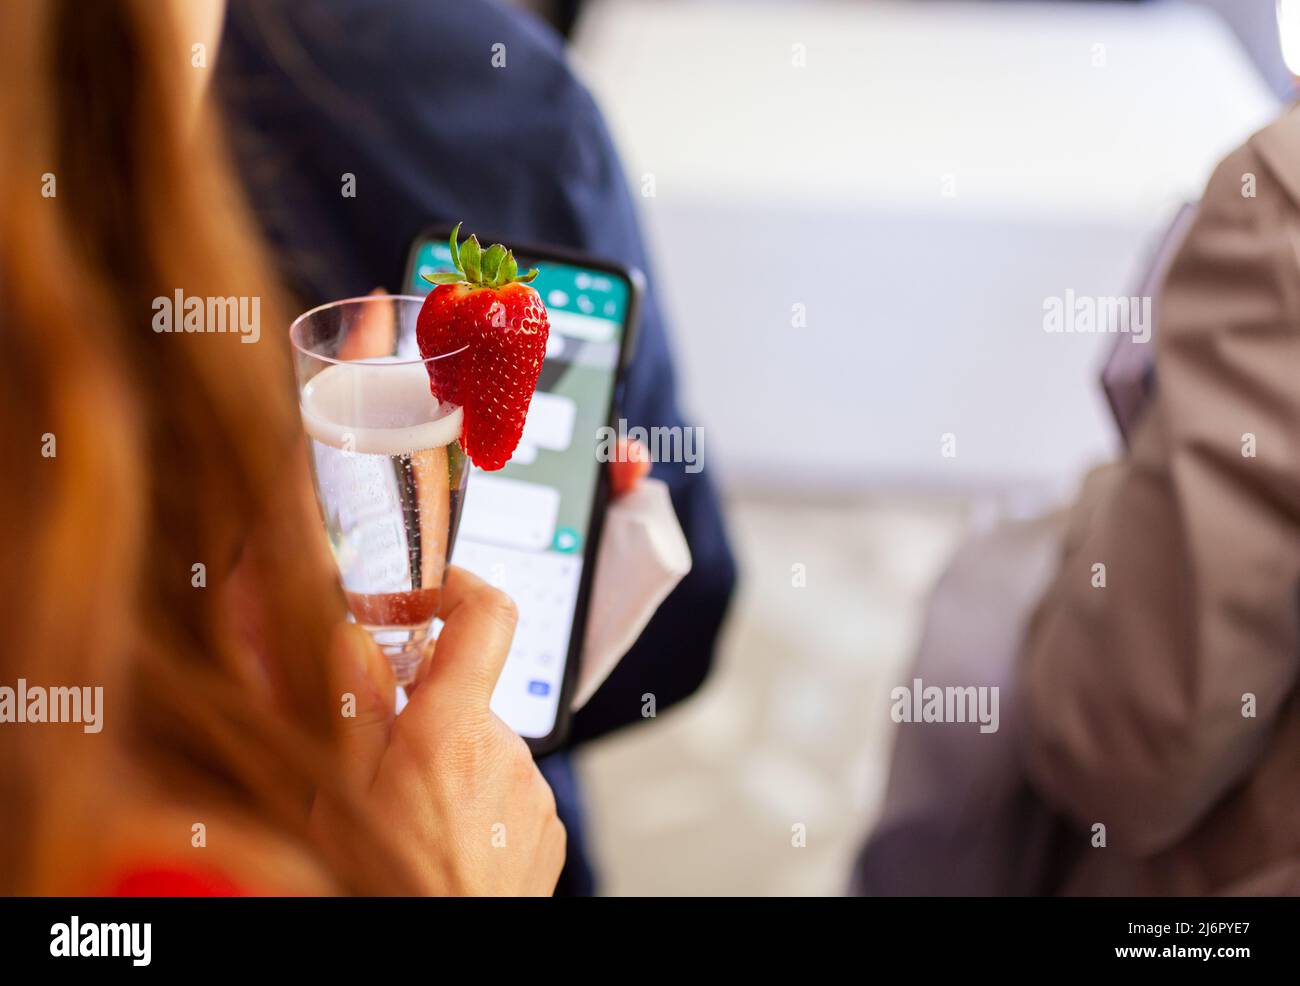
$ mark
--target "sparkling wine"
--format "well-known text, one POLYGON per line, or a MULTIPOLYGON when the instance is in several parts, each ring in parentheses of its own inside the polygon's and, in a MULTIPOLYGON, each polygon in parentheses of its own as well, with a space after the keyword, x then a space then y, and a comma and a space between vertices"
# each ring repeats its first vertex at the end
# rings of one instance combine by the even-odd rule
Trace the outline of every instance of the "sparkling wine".
POLYGON ((463 503, 469 466, 459 444, 462 409, 439 401, 430 393, 427 369, 420 363, 345 363, 330 365, 307 381, 301 392, 303 420, 309 437, 316 490, 351 612, 374 636, 391 661, 399 683, 405 684, 415 675, 441 598, 441 589, 463 503))

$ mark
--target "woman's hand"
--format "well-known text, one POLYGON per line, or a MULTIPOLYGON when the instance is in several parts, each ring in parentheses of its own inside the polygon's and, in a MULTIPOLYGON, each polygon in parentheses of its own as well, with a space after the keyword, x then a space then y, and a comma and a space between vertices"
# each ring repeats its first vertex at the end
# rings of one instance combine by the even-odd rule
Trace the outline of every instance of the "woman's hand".
MULTIPOLYGON (((441 613, 445 625, 400 718, 394 715, 395 684, 388 664, 366 631, 353 624, 341 625, 330 661, 339 690, 356 696, 356 716, 346 719, 343 738, 345 781, 376 811, 394 841, 407 851, 420 888, 431 894, 550 894, 558 878, 565 854, 565 829, 556 815, 553 795, 536 768, 526 744, 489 709, 489 701, 507 655, 514 630, 516 610, 507 596, 460 568, 448 568, 441 613)), ((625 442, 610 465, 612 495, 629 493, 650 470, 649 457, 637 442, 625 442)), ((312 819, 317 833, 328 842, 329 822, 318 809, 312 819)))
POLYGON ((344 739, 347 780, 367 801, 394 842, 406 851, 420 891, 438 895, 544 895, 552 893, 565 858, 565 830, 556 813, 554 796, 535 765, 525 742, 489 709, 489 701, 507 655, 517 616, 511 599, 463 569, 448 568, 441 611, 443 629, 400 717, 393 716, 395 686, 386 661, 364 630, 354 625, 342 626, 335 654, 337 680, 357 697, 357 716, 348 720, 344 739))

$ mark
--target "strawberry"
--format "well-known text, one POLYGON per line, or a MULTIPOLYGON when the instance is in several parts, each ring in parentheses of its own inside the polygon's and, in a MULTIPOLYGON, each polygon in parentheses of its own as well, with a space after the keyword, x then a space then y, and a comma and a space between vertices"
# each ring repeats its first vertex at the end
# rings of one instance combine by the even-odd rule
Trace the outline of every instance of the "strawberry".
POLYGON ((535 268, 520 276, 513 254, 499 243, 483 250, 474 236, 458 245, 459 223, 451 233, 450 248, 456 271, 423 276, 435 286, 426 299, 417 318, 417 341, 424 359, 461 350, 460 354, 429 362, 430 385, 435 397, 463 407, 462 448, 476 465, 491 472, 504 466, 517 447, 545 353, 549 324, 546 309, 538 292, 528 284, 538 273, 535 268))

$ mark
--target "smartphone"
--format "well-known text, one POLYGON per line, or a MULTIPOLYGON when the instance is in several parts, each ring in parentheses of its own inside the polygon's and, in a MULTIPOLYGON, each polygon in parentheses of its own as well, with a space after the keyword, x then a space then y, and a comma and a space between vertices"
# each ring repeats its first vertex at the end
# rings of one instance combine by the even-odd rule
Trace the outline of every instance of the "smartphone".
MULTIPOLYGON (((491 702, 492 709, 525 739, 536 756, 557 749, 567 733, 585 627, 587 606, 608 495, 608 464, 596 460, 601 427, 612 426, 632 350, 644 280, 639 270, 557 249, 483 238, 483 245, 500 241, 512 250, 522 271, 535 267, 539 272, 533 283, 547 306, 550 326, 546 355, 519 445, 509 463, 497 472, 471 471, 452 560, 511 595, 520 613, 512 648, 491 702)), ((452 269, 448 227, 424 230, 410 248, 404 292, 423 296, 432 288, 421 275, 452 269)))

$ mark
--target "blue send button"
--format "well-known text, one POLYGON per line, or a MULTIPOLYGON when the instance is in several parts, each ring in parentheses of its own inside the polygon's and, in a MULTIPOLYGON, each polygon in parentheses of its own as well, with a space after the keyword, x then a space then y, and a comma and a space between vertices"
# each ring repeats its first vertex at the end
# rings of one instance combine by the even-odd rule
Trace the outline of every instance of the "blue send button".
POLYGON ((541 696, 545 696, 549 694, 551 687, 549 683, 541 680, 531 680, 528 685, 528 690, 529 694, 541 696))

